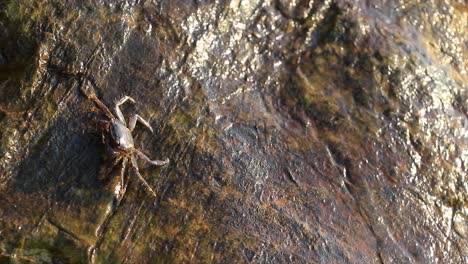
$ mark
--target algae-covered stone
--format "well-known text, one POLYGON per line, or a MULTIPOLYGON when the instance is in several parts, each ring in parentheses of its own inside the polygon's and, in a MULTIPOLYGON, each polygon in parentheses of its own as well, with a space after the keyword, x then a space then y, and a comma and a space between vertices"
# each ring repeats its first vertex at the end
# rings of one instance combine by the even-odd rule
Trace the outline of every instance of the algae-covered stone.
POLYGON ((276 262, 372 263, 376 262, 461 263, 466 259, 467 185, 466 181, 468 113, 466 30, 466 5, 447 1, 294 1, 85 1, 77 2, 17 0, 0 2, 0 262, 84 263, 177 263, 276 262), (147 118, 154 129, 153 135, 137 125, 134 135, 137 146, 151 157, 171 158, 168 167, 156 168, 140 163, 140 172, 158 196, 150 196, 131 169, 126 171, 130 183, 123 200, 114 200, 120 167, 114 167, 98 129, 101 115, 79 90, 91 86, 109 107, 123 95, 129 95, 139 103, 123 107, 124 114, 138 113, 147 118))

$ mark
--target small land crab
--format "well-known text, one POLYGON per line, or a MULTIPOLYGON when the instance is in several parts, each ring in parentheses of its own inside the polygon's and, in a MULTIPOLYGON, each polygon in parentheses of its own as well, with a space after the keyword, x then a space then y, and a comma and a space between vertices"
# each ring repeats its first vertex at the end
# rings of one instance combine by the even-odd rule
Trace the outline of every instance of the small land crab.
POLYGON ((90 99, 94 101, 99 108, 106 116, 110 120, 99 120, 103 134, 103 138, 112 151, 115 157, 114 166, 121 162, 120 177, 120 188, 118 191, 120 196, 123 196, 126 188, 124 182, 124 178, 125 170, 129 161, 134 169, 136 174, 141 181, 151 193, 152 195, 156 196, 155 192, 142 176, 139 171, 136 156, 153 165, 162 166, 169 163, 169 159, 163 160, 152 160, 141 151, 135 147, 134 140, 132 133, 138 121, 152 132, 154 131, 147 121, 137 114, 131 116, 127 123, 120 109, 121 105, 128 101, 134 103, 136 103, 134 99, 128 96, 125 96, 121 99, 115 102, 115 116, 103 102, 98 99, 92 88, 83 86, 81 89, 84 94, 90 99))

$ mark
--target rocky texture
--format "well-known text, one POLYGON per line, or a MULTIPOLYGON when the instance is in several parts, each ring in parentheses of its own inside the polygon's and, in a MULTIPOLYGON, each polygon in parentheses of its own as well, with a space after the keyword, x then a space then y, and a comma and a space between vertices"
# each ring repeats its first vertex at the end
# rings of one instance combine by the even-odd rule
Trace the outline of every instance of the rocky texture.
POLYGON ((467 5, 460 1, 274 1, 110 1, 17 1, 0 1, 0 261, 87 262, 165 262, 358 263, 467 263, 467 130, 467 5), (102 145, 96 122, 101 116, 89 110, 92 105, 79 91, 82 86, 94 87, 106 105, 125 93, 138 100, 136 105, 126 108, 125 113, 137 112, 149 119, 156 131, 153 135, 139 127, 136 141, 153 158, 171 158, 170 166, 156 168, 141 164, 142 174, 159 195, 154 199, 128 170, 130 185, 121 203, 116 205, 113 192, 118 179, 102 145))

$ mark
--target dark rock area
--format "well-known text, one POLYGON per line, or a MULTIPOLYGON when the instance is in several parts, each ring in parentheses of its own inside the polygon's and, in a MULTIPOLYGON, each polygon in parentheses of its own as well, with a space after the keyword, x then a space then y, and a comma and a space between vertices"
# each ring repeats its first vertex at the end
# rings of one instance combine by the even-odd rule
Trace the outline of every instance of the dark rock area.
POLYGON ((342 263, 468 263, 468 186, 467 179, 468 145, 468 6, 465 1, 342 0, 170 1, 114 1, 2 0, 0 6, 0 263, 342 263), (136 144, 152 159, 171 159, 167 166, 155 167, 140 161, 140 172, 158 196, 151 195, 130 168, 126 173, 130 182, 122 200, 115 201, 119 166, 114 167, 99 134, 98 120, 104 117, 92 110, 93 103, 79 90, 91 87, 112 110, 114 101, 127 94, 137 103, 125 105, 123 114, 140 113, 154 128, 153 135, 138 124, 135 135, 136 144))

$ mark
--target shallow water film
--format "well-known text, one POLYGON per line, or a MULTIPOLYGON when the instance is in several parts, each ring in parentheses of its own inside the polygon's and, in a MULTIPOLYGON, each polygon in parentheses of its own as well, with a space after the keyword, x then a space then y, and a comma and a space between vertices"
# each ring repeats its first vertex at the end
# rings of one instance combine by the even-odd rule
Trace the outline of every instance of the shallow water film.
POLYGON ((468 147, 468 4, 461 0, 404 1, 400 0, 311 0, 123 1, 3 0, 0 4, 0 263, 391 263, 468 263, 468 186, 467 179, 468 147), (130 166, 124 173, 128 187, 121 197, 120 163, 114 163, 101 135, 100 120, 106 118, 82 91, 90 88, 114 112, 114 101, 127 94, 137 102, 121 106, 126 118, 137 112, 150 123, 155 133, 138 124, 133 133, 136 146, 153 159, 170 159, 169 165, 155 167, 139 159, 140 173, 157 195, 151 194, 130 166))

